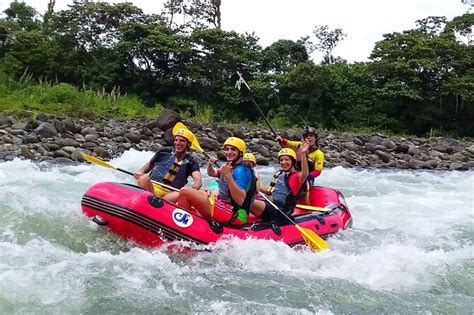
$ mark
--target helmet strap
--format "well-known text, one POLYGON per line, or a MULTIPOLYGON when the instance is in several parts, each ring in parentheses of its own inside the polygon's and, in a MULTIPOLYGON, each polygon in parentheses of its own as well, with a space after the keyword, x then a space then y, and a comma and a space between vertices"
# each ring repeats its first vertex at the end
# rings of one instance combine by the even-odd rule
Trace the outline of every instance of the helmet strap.
POLYGON ((240 150, 237 157, 233 162, 232 160, 232 165, 234 165, 238 164, 237 162, 242 160, 243 158, 243 154, 240 150))

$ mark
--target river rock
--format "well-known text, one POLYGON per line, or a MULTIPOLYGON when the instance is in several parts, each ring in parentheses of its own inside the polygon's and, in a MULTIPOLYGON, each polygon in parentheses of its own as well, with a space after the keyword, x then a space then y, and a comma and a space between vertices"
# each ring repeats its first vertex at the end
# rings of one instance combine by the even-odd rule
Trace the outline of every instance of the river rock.
POLYGON ((456 163, 452 163, 449 167, 450 170, 457 170, 459 171, 464 170, 468 170, 468 168, 466 164, 462 163, 454 162, 456 163))
POLYGON ((61 121, 65 131, 74 134, 80 132, 81 128, 78 126, 76 124, 72 119, 68 118, 65 119, 61 121))
POLYGON ((375 153, 384 163, 389 163, 391 159, 391 156, 388 154, 380 150, 376 150, 375 153))
POLYGON ((5 128, 6 126, 10 126, 12 123, 11 117, 9 116, 4 115, 0 114, 0 128, 5 128))
POLYGON ((36 135, 30 134, 29 135, 25 135, 23 138, 23 144, 36 143, 40 142, 40 141, 36 135))
POLYGON ((380 144, 385 147, 388 151, 392 151, 396 149, 397 146, 394 141, 387 139, 383 139, 380 144))
POLYGON ((466 151, 472 154, 474 154, 474 144, 469 146, 466 148, 466 151))
POLYGON ((92 150, 97 147, 97 144, 93 142, 85 142, 80 145, 81 147, 82 148, 92 150))
POLYGON ((36 117, 36 120, 43 122, 47 122, 49 119, 48 115, 47 115, 43 113, 38 113, 36 117))
POLYGON ((70 154, 66 152, 61 149, 57 150, 53 152, 53 157, 63 157, 70 158, 70 154))
POLYGON ((214 132, 210 131, 206 133, 207 136, 212 139, 218 141, 218 137, 217 136, 214 132))
POLYGON ((61 134, 65 132, 65 130, 63 125, 61 121, 57 119, 53 119, 53 124, 55 127, 58 133, 62 133, 61 134))
POLYGON ((132 132, 128 133, 127 133, 124 135, 127 140, 132 143, 139 143, 141 140, 140 136, 138 134, 134 133, 130 133, 132 132))
POLYGON ((382 143, 383 139, 382 137, 378 135, 375 135, 368 138, 368 143, 369 143, 373 144, 378 145, 382 143))
POLYGON ((450 154, 456 152, 462 151, 462 147, 458 141, 454 139, 448 139, 450 138, 446 139, 438 139, 434 145, 433 146, 434 149, 441 152, 450 154))
POLYGON ((11 129, 18 129, 25 130, 27 128, 28 124, 24 122, 17 122, 11 125, 11 129))
POLYGON ((407 152, 409 155, 414 156, 419 156, 421 153, 419 149, 415 146, 410 146, 407 152))
POLYGON ((108 159, 110 158, 110 154, 109 153, 105 148, 101 147, 96 147, 93 152, 98 156, 104 159, 108 159))
POLYGON ((348 150, 350 151, 357 152, 359 150, 359 146, 353 142, 344 142, 342 146, 348 150))
POLYGON ((86 141, 85 137, 81 134, 78 133, 74 135, 74 140, 80 143, 86 142, 86 141))
POLYGON ((219 150, 220 146, 218 142, 215 140, 208 137, 203 137, 199 139, 201 147, 204 149, 213 150, 219 150))
POLYGON ((236 128, 233 133, 234 136, 242 139, 245 139, 246 137, 244 129, 241 127, 237 128, 236 128))
POLYGON ((269 160, 261 155, 259 154, 255 154, 257 165, 261 165, 268 166, 269 164, 269 160))
POLYGON ((34 159, 35 155, 28 147, 24 146, 23 145, 20 149, 20 155, 21 155, 29 159, 34 159))
MULTIPOLYGON (((28 158, 34 160, 49 160, 56 156, 71 156, 66 159, 79 160, 79 152, 83 150, 93 155, 106 159, 117 156, 130 149, 154 151, 161 145, 172 145, 173 139, 170 127, 164 132, 151 121, 104 119, 99 118, 95 121, 84 119, 59 119, 51 117, 46 121, 40 121, 28 118, 18 118, 0 114, 0 130, 0 161, 5 161, 12 157, 28 158), (57 132, 61 129, 58 120, 64 128, 59 134, 53 132, 46 137, 31 131, 37 129, 47 123, 53 125, 57 132), (10 128, 14 123, 21 123, 22 129, 10 128), (22 146, 27 148, 30 152, 21 151, 22 146)), ((352 135, 347 133, 320 131, 317 137, 321 149, 326 155, 326 167, 341 165, 351 167, 412 168, 410 169, 424 168, 445 170, 454 169, 462 170, 474 168, 474 145, 471 139, 456 140, 439 138, 397 137, 389 137, 381 134, 361 135, 352 135)), ((185 125, 193 131, 202 147, 211 154, 216 153, 220 159, 226 159, 221 150, 222 144, 229 135, 239 136, 247 142, 248 152, 256 153, 259 165, 277 161, 276 157, 280 146, 275 142, 273 133, 267 128, 250 128, 243 125, 225 126, 221 124, 203 124, 185 121, 185 125)), ((290 140, 301 140, 301 130, 276 130, 290 140)), ((197 154, 203 164, 208 160, 203 154, 197 154)))
POLYGON ((157 127, 162 130, 167 130, 173 127, 177 122, 181 121, 181 118, 179 114, 173 110, 165 109, 160 115, 157 119, 157 127))
POLYGON ((43 138, 50 138, 55 136, 58 134, 56 129, 53 124, 52 124, 48 122, 43 122, 35 129, 35 133, 39 136, 43 138))
POLYGON ((99 138, 100 137, 96 134, 88 134, 86 135, 85 135, 84 139, 88 142, 94 142, 98 140, 99 138))
POLYGON ((228 129, 222 126, 218 126, 215 130, 216 138, 217 136, 216 140, 220 143, 224 143, 227 138, 231 136, 232 136, 232 132, 228 129))

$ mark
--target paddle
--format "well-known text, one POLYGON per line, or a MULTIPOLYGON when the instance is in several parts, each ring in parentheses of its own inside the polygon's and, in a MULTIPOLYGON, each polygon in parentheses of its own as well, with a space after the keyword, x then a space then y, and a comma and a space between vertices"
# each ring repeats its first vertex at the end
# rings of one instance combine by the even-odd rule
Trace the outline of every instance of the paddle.
MULTIPOLYGON (((85 153, 81 152, 81 156, 86 160, 94 164, 97 164, 105 167, 114 169, 121 172, 125 173, 129 175, 134 176, 135 175, 131 172, 127 171, 110 164, 98 158, 89 155, 85 153)), ((160 186, 173 191, 180 191, 174 187, 155 181, 151 180, 152 184, 160 186)))
POLYGON ((264 119, 268 126, 271 130, 276 138, 278 136, 277 135, 267 118, 264 114, 259 106, 254 99, 251 91, 249 86, 239 71, 236 71, 236 73, 230 77, 231 81, 235 82, 235 88, 242 92, 246 91, 251 100, 256 107, 260 114, 264 119))
POLYGON ((327 212, 331 211, 331 209, 323 207, 320 207, 308 205, 297 204, 296 207, 302 209, 316 211, 323 212, 327 212))
POLYGON ((314 251, 320 251, 325 250, 329 248, 329 244, 313 231, 309 229, 300 226, 286 215, 279 207, 275 204, 263 193, 259 192, 260 196, 268 202, 277 210, 287 218, 296 228, 300 233, 303 239, 308 246, 314 251))

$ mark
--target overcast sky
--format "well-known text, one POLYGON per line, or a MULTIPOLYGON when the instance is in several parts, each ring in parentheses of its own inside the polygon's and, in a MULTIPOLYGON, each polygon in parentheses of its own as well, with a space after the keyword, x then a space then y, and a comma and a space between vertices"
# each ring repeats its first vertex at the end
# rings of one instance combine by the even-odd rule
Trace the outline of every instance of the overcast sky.
MULTIPOLYGON (((222 0, 221 8, 222 20, 222 29, 227 30, 234 30, 240 33, 247 32, 255 32, 256 36, 260 38, 260 44, 265 47, 280 39, 287 39, 296 40, 303 36, 311 35, 315 25, 327 25, 332 29, 340 27, 347 36, 334 51, 334 55, 342 57, 350 62, 367 60, 376 42, 382 39, 383 34, 415 28, 415 21, 430 16, 446 16, 449 20, 466 12, 468 7, 459 0, 350 0, 222 0)), ((146 13, 157 13, 161 12, 164 0, 129 0, 146 13)), ((48 0, 24 0, 27 4, 33 6, 42 14, 46 9, 48 0)), ((56 10, 66 9, 68 4, 72 4, 72 0, 56 0, 56 10)), ((11 1, 7 0, 0 0, 0 11, 5 10, 11 1)), ((117 0, 108 2, 127 2, 117 0)))

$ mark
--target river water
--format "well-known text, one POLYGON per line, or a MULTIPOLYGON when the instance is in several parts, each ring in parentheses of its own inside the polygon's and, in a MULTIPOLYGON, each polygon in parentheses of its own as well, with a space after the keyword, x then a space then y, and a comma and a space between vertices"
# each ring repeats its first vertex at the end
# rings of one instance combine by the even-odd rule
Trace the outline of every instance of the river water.
MULTIPOLYGON (((317 184, 339 189, 345 196, 354 218, 354 227, 328 239, 331 250, 316 254, 304 247, 291 248, 282 243, 259 240, 226 240, 210 246, 210 251, 182 251, 166 246, 150 249, 125 241, 91 223, 81 212, 80 199, 85 190, 94 183, 105 181, 133 182, 133 177, 97 165, 57 166, 17 160, 0 164, 0 314, 152 314, 216 313, 221 314, 344 314, 350 313, 449 314, 472 314, 474 307, 474 172, 389 171, 336 168, 326 169, 317 184)), ((136 170, 150 158, 152 153, 131 150, 109 163, 125 169, 136 170)), ((258 169, 265 183, 274 171, 274 167, 263 167, 258 169)))

